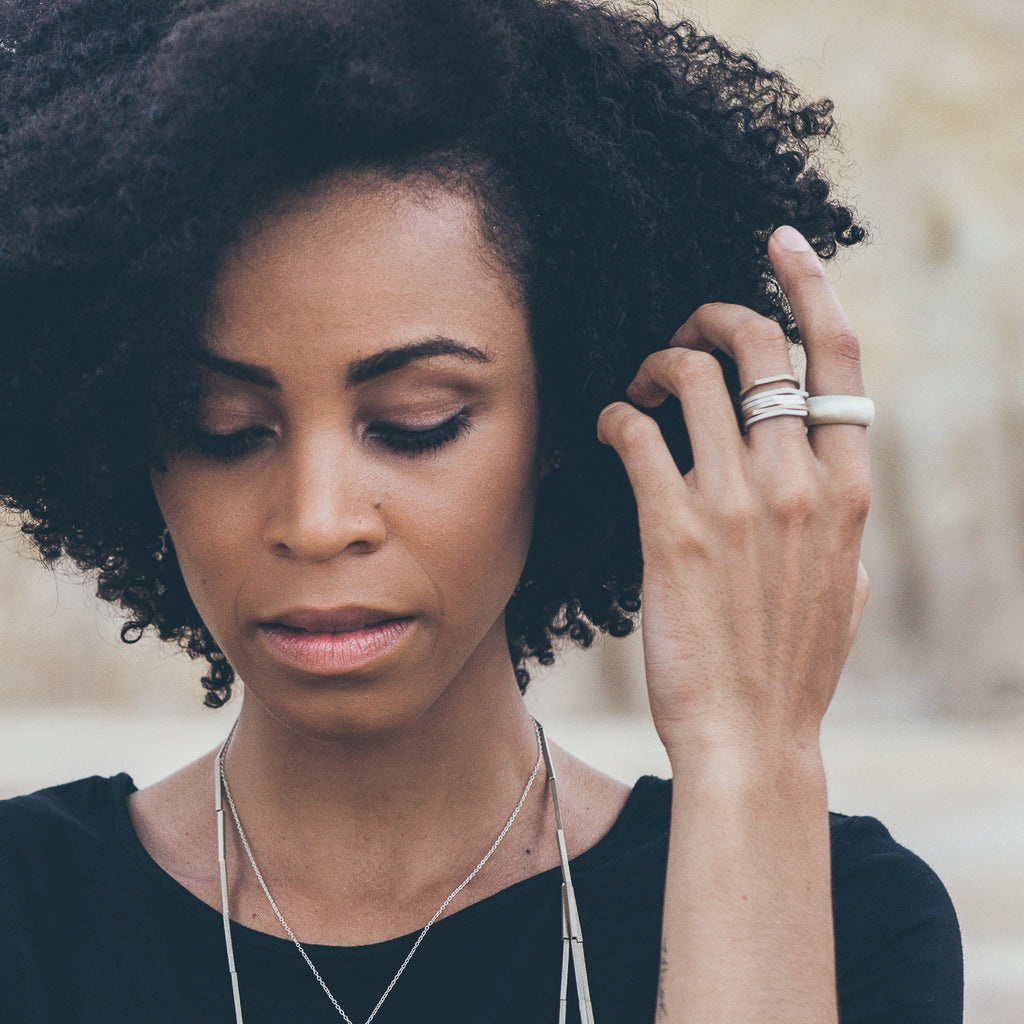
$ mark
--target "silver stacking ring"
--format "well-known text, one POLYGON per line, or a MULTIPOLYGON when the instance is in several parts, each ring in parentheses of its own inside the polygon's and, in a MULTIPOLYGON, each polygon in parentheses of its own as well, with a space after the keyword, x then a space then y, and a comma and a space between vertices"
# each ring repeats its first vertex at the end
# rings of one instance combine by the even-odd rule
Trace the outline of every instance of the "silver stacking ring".
POLYGON ((846 424, 867 427, 872 425, 875 415, 875 406, 872 400, 861 396, 839 395, 822 395, 808 398, 806 403, 807 411, 805 422, 807 428, 830 424, 846 424))
MULTIPOLYGON (((808 393, 796 386, 771 388, 746 397, 741 401, 740 409, 743 420, 743 430, 747 431, 751 425, 762 420, 780 416, 806 417, 808 413, 808 393)), ((767 383, 766 380, 756 383, 767 383)))
POLYGON ((739 392, 739 399, 741 402, 752 392, 762 386, 770 384, 778 384, 787 383, 794 388, 799 388, 799 380, 792 374, 778 374, 772 376, 756 379, 739 392))

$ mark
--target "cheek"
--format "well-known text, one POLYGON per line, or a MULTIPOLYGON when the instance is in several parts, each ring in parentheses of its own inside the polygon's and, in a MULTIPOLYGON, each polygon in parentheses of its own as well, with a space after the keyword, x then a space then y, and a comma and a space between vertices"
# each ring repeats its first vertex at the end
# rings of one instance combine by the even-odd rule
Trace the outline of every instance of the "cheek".
POLYGON ((442 592, 459 592, 466 597, 465 615, 494 617, 503 609, 519 579, 531 539, 538 474, 532 435, 528 434, 524 442, 514 447, 505 443, 484 448, 479 455, 448 476, 443 505, 431 511, 437 525, 435 554, 432 560, 445 580, 437 580, 442 592))
POLYGON ((242 564, 248 527, 240 511, 246 504, 233 499, 230 490, 222 486, 208 485, 203 476, 171 468, 166 473, 152 475, 154 493, 172 539, 177 560, 188 591, 202 618, 216 632, 216 608, 223 603, 224 593, 234 586, 238 568, 242 564))

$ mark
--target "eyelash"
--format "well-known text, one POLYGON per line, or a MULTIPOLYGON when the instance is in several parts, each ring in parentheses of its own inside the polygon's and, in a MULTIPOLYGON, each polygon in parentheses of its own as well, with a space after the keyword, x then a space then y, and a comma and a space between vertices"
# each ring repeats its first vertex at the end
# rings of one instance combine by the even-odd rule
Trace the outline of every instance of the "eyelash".
POLYGON ((252 427, 230 433, 219 433, 203 431, 197 427, 193 429, 190 446, 202 456, 221 462, 228 463, 238 462, 261 447, 274 433, 267 428, 261 427, 252 427))
MULTIPOLYGON (((414 457, 436 451, 455 440, 469 428, 469 418, 463 408, 452 417, 437 425, 421 429, 414 429, 386 423, 370 424, 368 435, 396 454, 414 457)), ((239 462, 255 452, 274 436, 274 430, 257 426, 226 434, 213 433, 194 428, 192 441, 194 449, 204 456, 225 463, 239 462)))
POLYGON ((464 408, 453 416, 441 423, 424 429, 412 429, 393 424, 382 423, 372 424, 368 433, 393 452, 410 456, 417 456, 438 450, 461 436, 469 427, 469 419, 464 408))

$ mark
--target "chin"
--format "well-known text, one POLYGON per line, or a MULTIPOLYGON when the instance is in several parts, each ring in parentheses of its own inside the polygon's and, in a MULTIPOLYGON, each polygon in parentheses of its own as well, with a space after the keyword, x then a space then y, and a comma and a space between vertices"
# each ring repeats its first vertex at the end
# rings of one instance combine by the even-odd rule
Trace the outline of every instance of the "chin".
POLYGON ((320 677, 280 680, 264 695, 262 686, 246 688, 244 700, 254 701, 263 713, 299 736, 319 742, 360 742, 377 743, 395 739, 423 724, 444 698, 446 687, 440 679, 417 680, 415 673, 391 674, 386 675, 330 678, 320 677))

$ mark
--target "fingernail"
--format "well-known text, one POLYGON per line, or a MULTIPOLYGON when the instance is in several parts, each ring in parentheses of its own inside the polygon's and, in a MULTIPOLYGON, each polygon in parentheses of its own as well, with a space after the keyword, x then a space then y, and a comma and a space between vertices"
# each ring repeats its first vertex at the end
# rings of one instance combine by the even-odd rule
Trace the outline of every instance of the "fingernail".
POLYGON ((778 228, 774 233, 773 237, 777 245, 784 250, 796 252, 806 252, 812 249, 802 234, 791 226, 786 225, 778 228))

